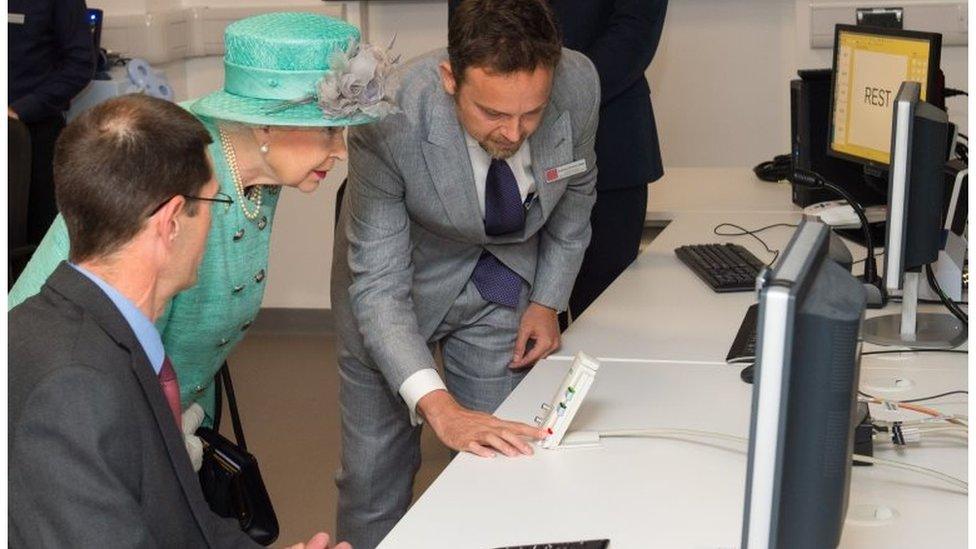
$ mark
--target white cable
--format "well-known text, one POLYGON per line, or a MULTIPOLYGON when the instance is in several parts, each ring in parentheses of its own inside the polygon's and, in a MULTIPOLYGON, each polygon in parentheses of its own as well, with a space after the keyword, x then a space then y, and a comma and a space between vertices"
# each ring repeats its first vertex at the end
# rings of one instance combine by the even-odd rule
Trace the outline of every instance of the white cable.
POLYGON ((922 426, 916 428, 922 433, 927 433, 943 431, 956 432, 968 434, 968 428, 966 427, 949 425, 945 426, 922 426))
MULTIPOLYGON (((724 433, 687 429, 643 429, 639 430, 626 430, 604 431, 599 433, 601 437, 630 438, 651 437, 695 436, 720 439, 738 442, 748 442, 747 438, 724 433)), ((903 469, 934 477, 961 488, 968 494, 968 482, 962 480, 930 468, 868 456, 853 454, 852 458, 857 461, 903 469)))
POLYGON ((699 437, 714 438, 738 442, 748 442, 748 438, 722 433, 688 429, 642 429, 640 430, 624 430, 604 431, 598 432, 601 437, 627 438, 656 437, 695 436, 699 437))
MULTIPOLYGON (((905 403, 896 400, 880 399, 863 399, 859 398, 859 402, 875 403, 882 405, 890 404, 900 409, 915 413, 927 415, 926 412, 910 407, 916 403, 905 403)), ((928 416, 929 419, 942 420, 959 425, 968 427, 968 415, 962 414, 943 414, 936 416, 928 416)), ((930 410, 938 412, 937 410, 930 408, 930 410)))
POLYGON ((874 433, 873 438, 875 444, 888 443, 900 446, 909 445, 921 442, 925 437, 936 436, 940 433, 960 435, 964 441, 968 440, 968 429, 957 426, 936 426, 928 427, 924 426, 914 427, 902 427, 900 440, 896 441, 894 436, 889 433, 874 433))
POLYGON ((968 482, 962 480, 930 468, 868 456, 855 454, 851 457, 857 461, 881 465, 912 471, 917 473, 934 477, 961 488, 968 494, 968 482))
POLYGON ((881 426, 890 428, 899 423, 902 427, 916 427, 925 429, 929 428, 948 427, 959 429, 967 430, 968 426, 949 421, 953 418, 926 417, 924 418, 905 420, 885 420, 873 419, 872 423, 876 426, 881 426))

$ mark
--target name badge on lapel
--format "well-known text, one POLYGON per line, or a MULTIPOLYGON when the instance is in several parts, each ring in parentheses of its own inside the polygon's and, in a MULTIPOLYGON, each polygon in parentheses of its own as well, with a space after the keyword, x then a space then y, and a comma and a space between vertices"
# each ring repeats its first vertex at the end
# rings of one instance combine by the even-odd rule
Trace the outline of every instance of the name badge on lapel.
POLYGON ((545 173, 545 178, 547 183, 550 183, 561 180, 574 175, 585 172, 587 169, 586 159, 580 159, 573 162, 556 167, 547 169, 545 173))
POLYGON ((8 23, 13 24, 24 25, 26 21, 25 14, 17 13, 12 13, 8 12, 8 23))

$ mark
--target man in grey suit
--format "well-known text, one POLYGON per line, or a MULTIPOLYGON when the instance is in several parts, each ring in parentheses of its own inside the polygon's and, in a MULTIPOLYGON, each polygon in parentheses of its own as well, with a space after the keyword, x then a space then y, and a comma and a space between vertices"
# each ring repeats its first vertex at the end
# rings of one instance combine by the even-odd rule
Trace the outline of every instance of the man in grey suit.
MULTIPOLYGON (((142 95, 129 95, 100 104, 68 125, 56 146, 54 169, 57 199, 71 238, 69 261, 58 266, 37 295, 9 311, 8 423, 9 545, 13 547, 205 547, 222 548, 261 547, 241 531, 236 520, 224 520, 210 511, 190 462, 178 424, 181 415, 178 380, 153 323, 176 292, 193 285, 205 249, 213 202, 232 204, 230 197, 218 195, 206 149, 212 138, 202 124, 177 105, 142 95)), ((324 549, 329 539, 322 532, 298 547, 324 549)))
POLYGON ((561 48, 558 30, 547 6, 537 0, 471 0, 461 5, 450 23, 448 48, 422 56, 403 68, 397 98, 403 113, 351 131, 349 180, 338 224, 333 260, 332 305, 336 319, 341 383, 342 459, 336 482, 340 491, 337 533, 358 548, 375 547, 406 511, 419 462, 420 423, 426 422, 447 447, 483 456, 531 454, 530 440, 546 436, 539 428, 490 416, 522 378, 527 368, 559 347, 557 312, 565 308, 590 235, 589 222, 596 177, 594 137, 598 121, 599 81, 593 65, 581 54, 561 48), (433 352, 440 348, 446 380, 436 372, 433 352))

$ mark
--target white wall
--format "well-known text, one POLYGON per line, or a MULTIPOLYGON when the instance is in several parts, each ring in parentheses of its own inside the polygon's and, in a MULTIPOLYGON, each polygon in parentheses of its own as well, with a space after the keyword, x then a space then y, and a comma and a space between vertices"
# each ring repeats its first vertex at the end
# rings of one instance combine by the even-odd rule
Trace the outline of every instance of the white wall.
MULTIPOLYGON (((820 68, 831 67, 831 49, 813 49, 809 48, 810 32, 810 11, 808 5, 813 4, 827 4, 836 3, 836 0, 796 0, 797 7, 796 14, 796 37, 799 68, 820 68)), ((946 47, 941 50, 941 66, 946 78, 946 87, 968 90, 969 75, 967 58, 970 47, 946 47)), ((969 120, 966 96, 947 99, 946 106, 950 120, 959 126, 959 131, 968 135, 969 120)))
POLYGON ((680 0, 670 2, 660 46, 648 74, 665 166, 708 166, 751 165, 789 150, 789 105, 788 82, 795 55, 793 44, 793 4, 782 0, 680 0))
MULTIPOLYGON (((789 150, 790 112, 788 81, 801 69, 830 67, 832 50, 810 48, 810 5, 834 3, 838 0, 672 0, 669 4, 666 22, 658 52, 647 74, 650 82, 665 166, 704 166, 753 165, 789 150)), ((967 47, 943 47, 942 66, 948 86, 968 90, 967 47)), ((968 134, 968 108, 964 98, 953 98, 948 101, 949 119, 960 125, 961 131, 968 134)))
MULTIPOLYGON (((809 4, 836 0, 671 0, 658 54, 648 72, 666 167, 752 165, 789 150, 789 105, 788 82, 799 69, 829 67, 831 50, 809 48, 809 4)), ((346 174, 345 166, 334 171, 315 195, 307 196, 290 189, 282 194, 273 234, 265 307, 329 308, 329 287, 336 187, 346 174)), ((359 3, 349 1, 353 21, 364 22, 369 40, 384 45, 396 34, 396 47, 406 59, 446 44, 447 9, 445 0, 370 0, 362 10, 359 3)), ((222 80, 221 59, 213 57, 171 63, 164 68, 180 99, 199 96, 220 87, 222 80)), ((241 5, 237 0, 91 0, 92 5, 114 13, 134 13, 180 6, 241 5)), ((967 48, 945 47, 941 60, 949 86, 968 90, 967 48)), ((949 99, 950 118, 968 129, 965 100, 949 99)), ((322 5, 316 0, 288 0, 288 4, 322 5)))

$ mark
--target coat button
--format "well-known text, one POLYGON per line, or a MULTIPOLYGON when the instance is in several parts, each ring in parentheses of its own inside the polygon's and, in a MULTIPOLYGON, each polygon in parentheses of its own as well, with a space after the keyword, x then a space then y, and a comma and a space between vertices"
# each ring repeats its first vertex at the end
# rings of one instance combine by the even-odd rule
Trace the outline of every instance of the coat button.
POLYGON ((262 216, 260 220, 258 221, 257 226, 259 230, 263 230, 266 228, 267 224, 267 218, 266 216, 262 216))
POLYGON ((222 347, 227 345, 228 344, 230 340, 227 338, 223 338, 217 343, 217 347, 222 347))
POLYGON ((205 387, 201 385, 196 385, 193 390, 193 393, 198 395, 202 393, 204 391, 205 387))
POLYGON ((265 270, 263 269, 256 273, 256 274, 254 278, 256 283, 261 283, 265 278, 265 270))
POLYGON ((244 285, 235 285, 232 290, 232 294, 237 294, 241 292, 245 287, 244 285))
POLYGON ((233 240, 236 242, 242 239, 246 231, 242 228, 235 232, 233 236, 233 240))
POLYGON ((253 322, 249 321, 242 325, 241 330, 241 331, 245 331, 253 324, 251 323, 253 322))

